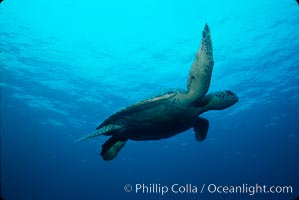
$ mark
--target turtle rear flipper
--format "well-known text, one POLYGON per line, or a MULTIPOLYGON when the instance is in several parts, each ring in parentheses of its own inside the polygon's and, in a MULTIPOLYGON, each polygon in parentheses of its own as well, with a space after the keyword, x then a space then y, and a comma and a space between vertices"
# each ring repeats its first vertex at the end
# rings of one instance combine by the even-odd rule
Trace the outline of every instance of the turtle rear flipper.
POLYGON ((107 140, 102 146, 102 150, 100 154, 103 158, 103 160, 107 161, 110 160, 114 159, 118 154, 119 152, 123 147, 126 144, 127 140, 128 139, 124 139, 117 136, 113 136, 107 140))
POLYGON ((195 122, 193 126, 195 133, 196 140, 200 141, 200 142, 204 140, 206 138, 209 127, 209 122, 208 120, 204 118, 198 117, 195 122))

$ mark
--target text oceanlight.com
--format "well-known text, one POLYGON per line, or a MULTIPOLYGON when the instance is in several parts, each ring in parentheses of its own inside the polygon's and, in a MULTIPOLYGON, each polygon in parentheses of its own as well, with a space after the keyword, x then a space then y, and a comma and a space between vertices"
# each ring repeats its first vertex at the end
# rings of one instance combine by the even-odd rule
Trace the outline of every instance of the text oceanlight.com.
POLYGON ((138 183, 132 185, 127 183, 124 187, 124 192, 133 192, 137 194, 157 194, 164 195, 169 193, 178 194, 201 194, 206 193, 215 194, 213 193, 222 194, 246 194, 250 195, 261 194, 293 194, 293 186, 270 186, 257 184, 253 185, 244 184, 238 185, 228 185, 206 184, 199 185, 187 184, 181 184, 175 183, 170 185, 156 184, 157 183, 150 184, 138 183))

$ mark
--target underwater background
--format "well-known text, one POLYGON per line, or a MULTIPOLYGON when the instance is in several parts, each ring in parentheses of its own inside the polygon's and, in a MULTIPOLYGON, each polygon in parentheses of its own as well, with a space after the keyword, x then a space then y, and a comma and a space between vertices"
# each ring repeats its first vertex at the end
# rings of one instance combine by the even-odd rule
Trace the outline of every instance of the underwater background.
POLYGON ((100 1, 92 0, 82 1, 4 0, 0 5, 0 32, 1 112, 1 193, 5 200, 63 200, 148 199, 295 199, 299 194, 299 55, 299 6, 295 0, 236 1, 170 0, 160 1, 156 0, 100 1), (129 141, 114 161, 104 162, 99 154, 102 144, 107 138, 103 136, 79 143, 73 143, 79 138, 94 131, 98 124, 118 110, 136 102, 176 88, 185 89, 189 70, 200 42, 203 28, 207 22, 210 28, 213 42, 215 63, 209 92, 227 89, 234 91, 239 97, 239 103, 223 111, 211 111, 201 115, 210 120, 210 127, 206 141, 196 142, 192 129, 166 140, 137 142, 129 141), (209 184, 233 186, 242 185, 292 186, 292 193, 268 194, 241 194, 200 192, 202 184, 209 184), (136 184, 170 186, 176 183, 182 185, 191 184, 198 187, 198 193, 168 193, 163 196, 159 193, 125 192, 124 186, 131 183, 133 190, 136 184))

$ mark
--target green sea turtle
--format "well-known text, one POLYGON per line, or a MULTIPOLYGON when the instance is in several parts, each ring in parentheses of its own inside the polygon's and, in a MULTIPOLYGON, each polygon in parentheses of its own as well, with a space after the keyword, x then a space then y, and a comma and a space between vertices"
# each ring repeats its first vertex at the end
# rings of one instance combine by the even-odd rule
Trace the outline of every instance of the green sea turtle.
POLYGON ((209 124, 208 120, 197 116, 209 110, 221 110, 229 107, 238 102, 238 97, 232 92, 227 90, 205 95, 209 88, 214 63, 213 56, 212 44, 209 27, 205 25, 202 36, 200 47, 196 55, 189 73, 187 85, 187 91, 180 91, 182 90, 173 91, 139 102, 121 110, 112 115, 97 127, 95 132, 89 135, 82 137, 78 141, 89 139, 100 135, 111 136, 102 146, 101 155, 105 161, 114 159, 129 139, 137 141, 148 140, 157 140, 171 137, 177 134, 187 130, 193 127, 195 134, 195 138, 199 141, 204 140, 207 135, 209 124))

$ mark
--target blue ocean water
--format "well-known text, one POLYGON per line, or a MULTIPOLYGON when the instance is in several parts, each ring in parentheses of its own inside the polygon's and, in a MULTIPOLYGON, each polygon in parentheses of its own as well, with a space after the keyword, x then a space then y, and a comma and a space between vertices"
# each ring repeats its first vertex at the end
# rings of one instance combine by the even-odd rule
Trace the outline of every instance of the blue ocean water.
POLYGON ((0 26, 1 118, 1 194, 7 200, 56 200, 143 199, 293 199, 299 195, 299 126, 298 122, 299 112, 299 7, 294 0, 237 1, 164 0, 97 1, 93 0, 81 1, 4 0, 0 5, 0 26), (138 101, 173 89, 186 87, 188 73, 201 39, 202 28, 209 23, 213 42, 215 62, 210 91, 229 89, 238 94, 240 101, 231 108, 221 111, 211 111, 201 115, 210 120, 210 127, 206 141, 197 142, 191 129, 167 140, 139 142, 129 141, 114 161, 104 162, 99 155, 102 143, 108 138, 100 137, 80 143, 73 143, 78 138, 94 131, 97 125, 116 111, 138 101), (209 192, 207 187, 213 185, 222 186, 292 186, 292 192, 275 194, 245 194, 209 192), (199 188, 197 193, 188 192, 180 193, 168 192, 162 196, 161 192, 135 191, 136 184, 171 188, 174 183, 184 186, 188 184, 199 188), (133 192, 125 192, 123 187, 131 183, 133 192))

